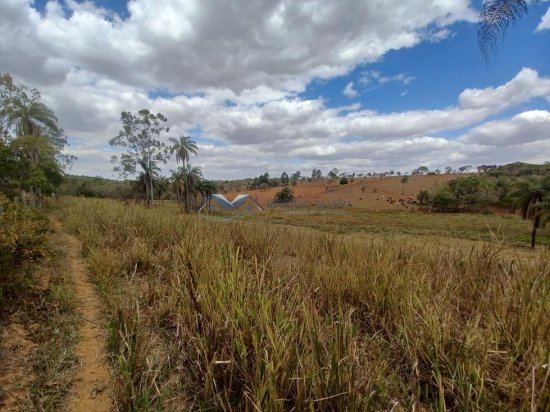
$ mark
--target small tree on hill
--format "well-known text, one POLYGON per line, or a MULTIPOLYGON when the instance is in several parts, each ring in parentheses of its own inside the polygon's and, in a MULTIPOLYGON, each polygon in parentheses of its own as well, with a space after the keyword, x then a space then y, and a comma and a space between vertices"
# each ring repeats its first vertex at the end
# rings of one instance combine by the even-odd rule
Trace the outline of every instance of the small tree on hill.
POLYGON ((275 195, 275 200, 282 203, 286 203, 291 201, 295 198, 293 190, 289 187, 285 187, 275 195))

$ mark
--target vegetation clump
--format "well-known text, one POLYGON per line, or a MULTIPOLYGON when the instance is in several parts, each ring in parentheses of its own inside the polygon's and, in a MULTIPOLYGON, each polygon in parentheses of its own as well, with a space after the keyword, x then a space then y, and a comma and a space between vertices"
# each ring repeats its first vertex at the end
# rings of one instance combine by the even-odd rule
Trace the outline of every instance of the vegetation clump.
POLYGON ((295 197, 294 192, 291 187, 284 187, 283 189, 276 193, 275 198, 276 202, 285 203, 290 202, 295 199, 293 198, 295 197))

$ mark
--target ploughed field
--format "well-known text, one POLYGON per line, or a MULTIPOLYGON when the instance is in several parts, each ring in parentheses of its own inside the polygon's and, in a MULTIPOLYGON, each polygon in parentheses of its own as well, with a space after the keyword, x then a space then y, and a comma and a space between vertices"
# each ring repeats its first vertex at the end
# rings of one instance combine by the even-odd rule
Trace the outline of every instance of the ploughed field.
POLYGON ((317 215, 269 211, 237 221, 212 221, 196 215, 180 215, 174 206, 146 208, 105 200, 62 200, 63 222, 83 243, 83 253, 105 305, 108 349, 114 371, 116 403, 120 409, 337 410, 467 409, 498 410, 543 409, 550 401, 549 363, 550 333, 550 254, 546 246, 533 251, 523 247, 523 230, 529 235, 528 224, 514 217, 482 215, 427 215, 409 212, 373 214, 348 211, 348 215, 317 215), (340 230, 350 219, 363 229, 340 230))

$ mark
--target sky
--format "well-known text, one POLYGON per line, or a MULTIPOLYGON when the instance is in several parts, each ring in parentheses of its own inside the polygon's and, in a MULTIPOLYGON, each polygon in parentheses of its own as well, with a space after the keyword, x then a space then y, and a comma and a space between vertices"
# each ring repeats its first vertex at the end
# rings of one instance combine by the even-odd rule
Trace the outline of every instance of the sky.
MULTIPOLYGON (((315 167, 325 174, 334 167, 352 174, 392 170, 406 172, 424 164, 431 169, 521 161, 539 163, 550 161, 550 4, 547 0, 530 5, 528 14, 506 32, 494 53, 485 61, 477 45, 476 25, 482 1, 452 0, 300 0, 100 0, 88 1, 0 0, 0 73, 9 73, 20 83, 40 89, 44 102, 56 113, 69 138, 69 152, 78 157, 69 173, 116 178, 110 158, 121 151, 107 144, 121 129, 120 112, 146 109, 166 115, 170 131, 162 139, 188 134, 199 144, 199 154, 191 158, 192 165, 201 167, 206 178, 223 180, 251 177, 267 172, 274 176, 299 170, 307 177, 315 167)), ((177 167, 174 160, 163 166, 164 175, 177 167)))

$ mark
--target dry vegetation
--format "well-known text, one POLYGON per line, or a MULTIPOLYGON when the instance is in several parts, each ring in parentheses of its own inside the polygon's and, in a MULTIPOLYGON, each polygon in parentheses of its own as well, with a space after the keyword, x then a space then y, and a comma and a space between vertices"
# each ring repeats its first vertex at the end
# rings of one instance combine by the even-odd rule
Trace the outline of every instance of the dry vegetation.
POLYGON ((330 410, 449 409, 514 410, 543 409, 550 401, 549 363, 550 333, 550 269, 547 249, 531 253, 529 259, 504 256, 498 243, 463 246, 380 235, 370 238, 337 235, 259 222, 209 222, 197 216, 184 216, 108 201, 70 200, 64 206, 64 223, 82 238, 85 256, 107 306, 109 326, 108 347, 117 372, 115 396, 121 410, 168 409, 258 410, 330 410))

